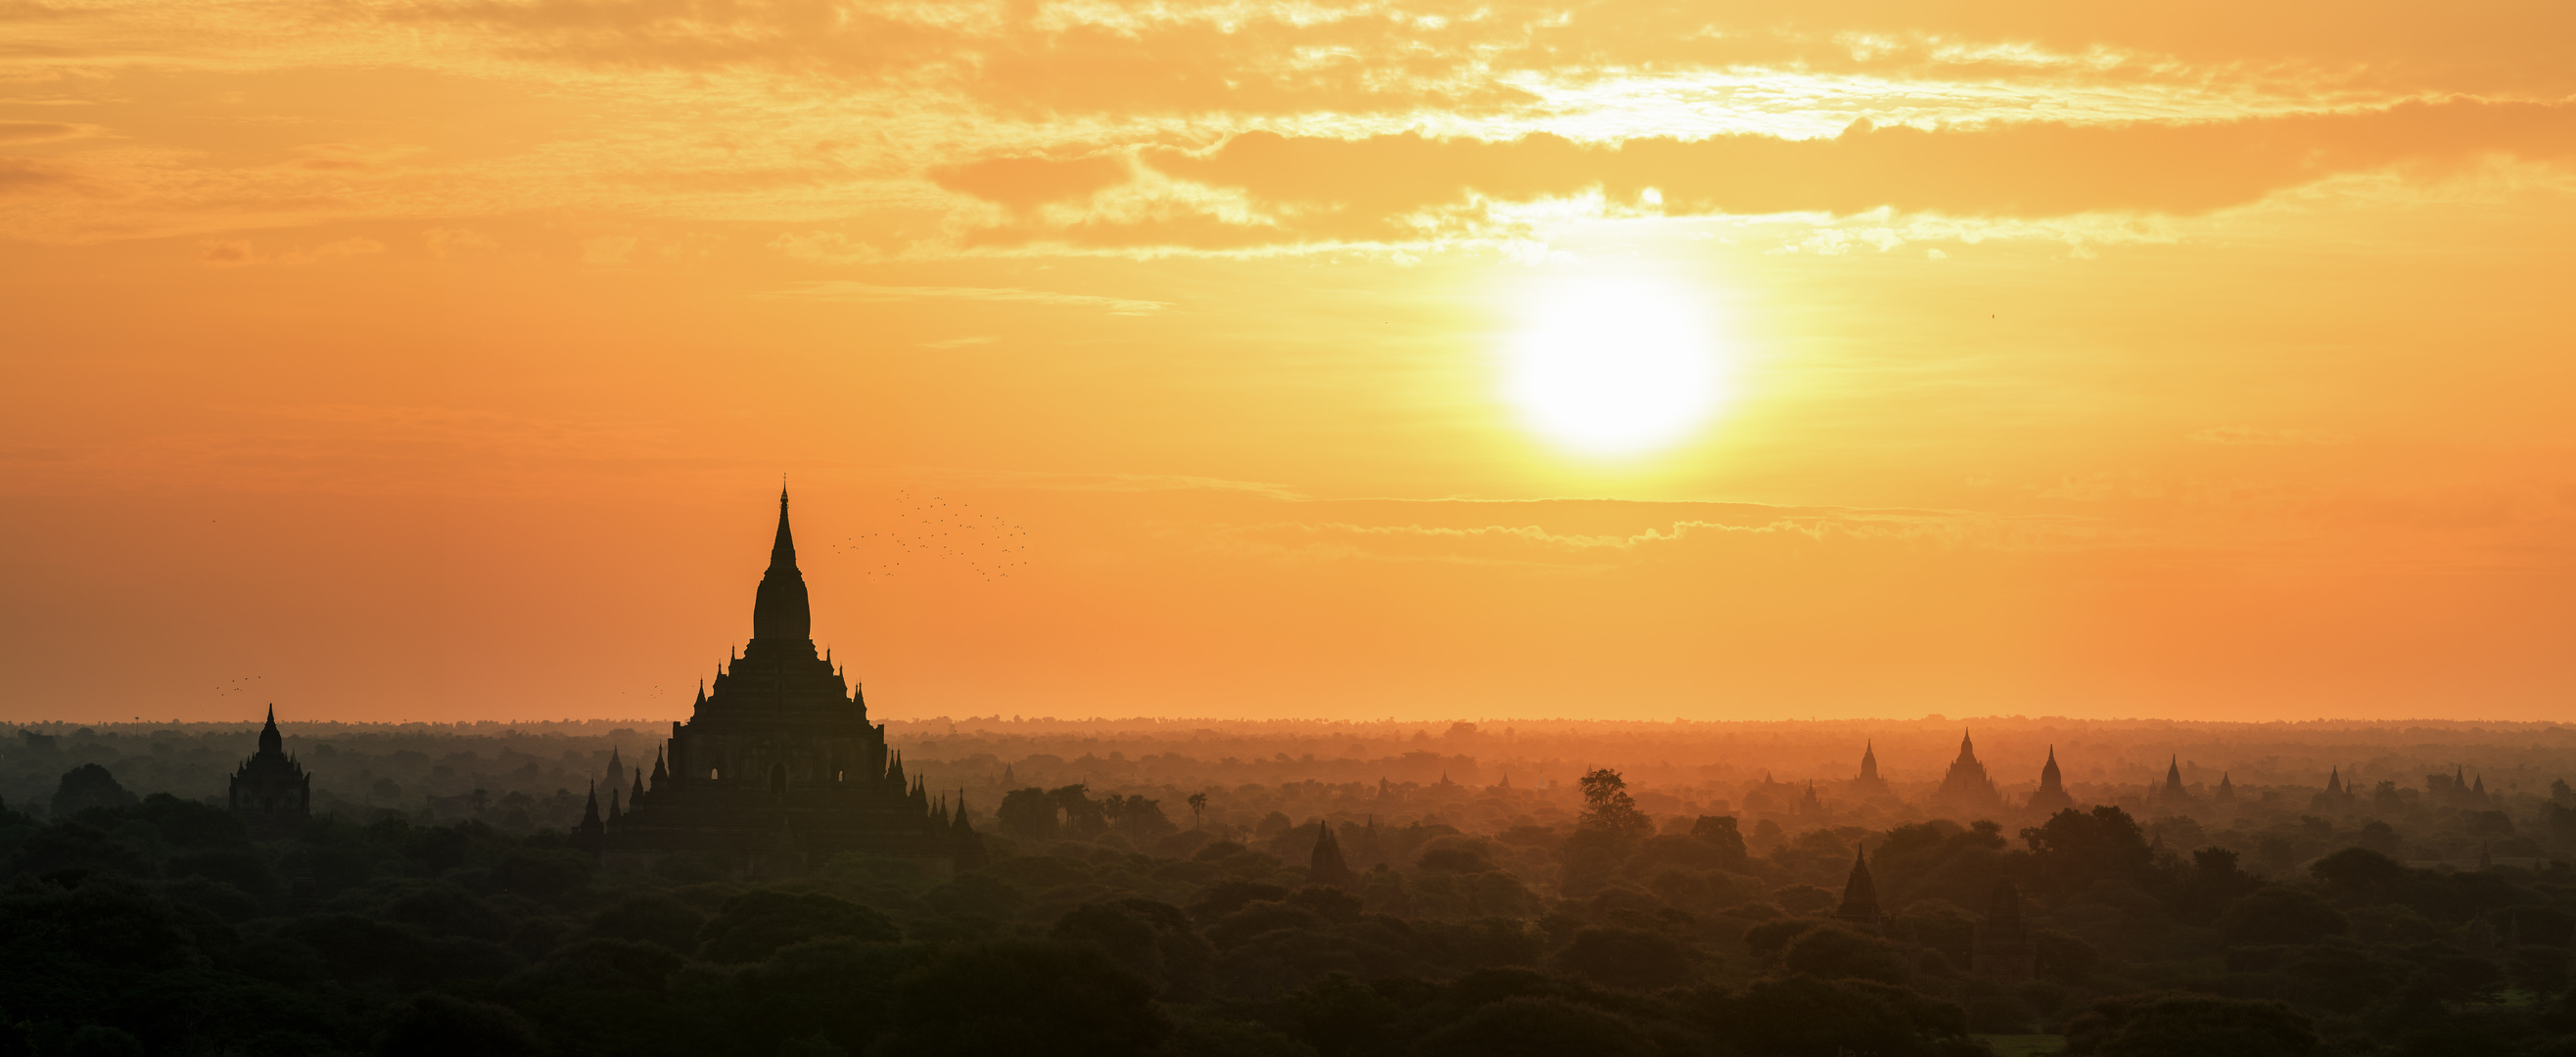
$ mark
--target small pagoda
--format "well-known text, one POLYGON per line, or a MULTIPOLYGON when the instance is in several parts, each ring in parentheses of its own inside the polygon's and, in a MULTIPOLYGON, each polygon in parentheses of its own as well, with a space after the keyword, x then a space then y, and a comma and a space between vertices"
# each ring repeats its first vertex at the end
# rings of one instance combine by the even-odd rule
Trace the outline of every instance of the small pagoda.
POLYGON ((284 839, 297 835, 310 817, 311 777, 285 750, 271 704, 260 736, 256 753, 240 765, 230 779, 228 796, 230 810, 241 820, 254 840, 284 839))

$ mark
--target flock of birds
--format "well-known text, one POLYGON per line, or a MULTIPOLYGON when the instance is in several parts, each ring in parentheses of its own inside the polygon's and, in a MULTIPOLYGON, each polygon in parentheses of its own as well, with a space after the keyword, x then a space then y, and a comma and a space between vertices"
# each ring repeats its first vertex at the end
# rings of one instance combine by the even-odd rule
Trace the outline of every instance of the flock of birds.
POLYGON ((865 575, 892 576, 906 568, 918 568, 935 563, 963 562, 967 569, 987 581, 1009 576, 1011 571, 1029 565, 1027 529, 1001 517, 940 496, 915 498, 908 491, 897 493, 903 510, 888 531, 863 533, 830 544, 834 551, 884 557, 865 575))

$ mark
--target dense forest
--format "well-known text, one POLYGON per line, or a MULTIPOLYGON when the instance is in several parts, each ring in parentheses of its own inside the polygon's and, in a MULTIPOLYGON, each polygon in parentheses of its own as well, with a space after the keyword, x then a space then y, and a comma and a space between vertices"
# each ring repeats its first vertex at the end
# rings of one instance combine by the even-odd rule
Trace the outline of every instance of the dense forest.
MULTIPOLYGON (((0 1053, 57 1054, 1490 1054, 1925 1055, 1940 1054, 2575 1054, 2576 794, 2546 774, 2567 752, 2560 728, 2459 735, 2438 751, 2401 732, 2320 732, 2311 751, 2338 785, 2287 781, 2303 763, 2270 732, 2238 731, 2229 773, 2157 788, 2143 735, 2112 782, 2069 759, 2075 807, 2034 811, 2012 786, 1985 813, 1941 811, 1927 763, 1869 789, 1843 773, 1808 784, 1797 746, 1719 765, 1670 742, 1620 753, 1621 730, 1169 731, 994 729, 943 722, 903 732, 908 763, 943 781, 984 836, 989 864, 951 876, 855 854, 763 876, 716 857, 667 856, 646 869, 605 869, 569 845, 568 828, 610 760, 649 761, 644 724, 457 728, 287 727, 317 786, 315 818, 291 838, 257 842, 222 805, 222 774, 250 749, 242 727, 37 725, 1 735, 0 1053), (2025 971, 1993 973, 1979 947, 2009 894, 2027 931, 2025 971), (1852 914, 1854 874, 1864 873, 1873 914, 1852 914)), ((1989 757, 2023 754, 2016 732, 1998 731, 1989 757)), ((1876 742, 1881 757, 1919 757, 1901 738, 1876 742)))

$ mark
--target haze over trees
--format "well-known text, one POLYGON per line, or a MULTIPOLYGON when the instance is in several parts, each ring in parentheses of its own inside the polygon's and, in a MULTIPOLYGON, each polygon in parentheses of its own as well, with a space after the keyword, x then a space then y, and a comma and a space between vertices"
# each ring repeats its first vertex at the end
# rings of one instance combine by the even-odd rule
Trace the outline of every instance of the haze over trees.
POLYGON ((1961 749, 1952 725, 1904 724, 1867 736, 1831 725, 1015 723, 994 719, 895 723, 908 766, 961 796, 992 860, 948 878, 854 855, 763 877, 716 856, 669 856, 645 870, 603 869, 565 839, 590 781, 649 756, 648 724, 369 727, 285 722, 290 748, 314 775, 314 821, 292 839, 256 842, 220 804, 221 777, 249 751, 248 727, 31 724, 0 736, 0 1053, 1457 1054, 1977 1054, 2036 1035, 2077 1054, 2563 1054, 2576 1033, 2576 868, 2576 731, 2547 725, 2315 728, 1980 722, 1974 753, 1996 788, 1988 812, 1963 814, 1938 803, 1961 749), (2074 807, 2026 807, 2051 743, 2074 807), (1866 741, 1882 780, 1863 781, 1856 748, 1866 741))

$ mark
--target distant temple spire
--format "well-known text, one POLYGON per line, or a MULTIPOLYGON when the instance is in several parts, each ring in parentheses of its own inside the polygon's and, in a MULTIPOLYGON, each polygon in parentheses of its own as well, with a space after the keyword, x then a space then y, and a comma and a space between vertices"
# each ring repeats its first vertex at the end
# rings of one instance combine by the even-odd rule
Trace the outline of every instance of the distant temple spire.
POLYGON ((622 762, 622 756, 617 746, 612 746, 611 755, 606 768, 604 784, 613 795, 623 789, 626 783, 626 768, 622 762))
POLYGON ((291 836, 300 830, 309 817, 311 777, 284 750, 272 703, 257 741, 257 752, 239 766, 229 781, 228 806, 256 839, 273 839, 291 836))
POLYGON ((1874 750, 1874 739, 1865 740, 1864 752, 1860 762, 1858 776, 1849 783, 1852 793, 1861 797, 1884 795, 1890 791, 1880 772, 1874 750))
POLYGON ((1322 885, 1347 886, 1354 878, 1346 862, 1329 819, 1320 819, 1318 823, 1319 834, 1316 846, 1310 856, 1308 879, 1310 883, 1322 885))
POLYGON ((2002 806, 1994 785, 1981 762, 1975 756, 1972 740, 1964 730, 1959 755, 1950 767, 1933 799, 1940 805, 1965 811, 1973 814, 1997 810, 2002 806))
POLYGON ((1835 916, 1840 920, 1864 926, 1875 926, 1881 919, 1873 879, 1866 862, 1865 848, 1856 848, 1855 862, 1848 877, 1844 894, 1835 916))
POLYGON ((590 787, 583 815, 574 830, 573 841, 576 847, 595 854, 599 851, 604 831, 604 826, 596 793, 597 787, 594 781, 590 787))
POLYGON ((2029 806, 2034 813, 2051 814, 2074 807, 2072 798, 2063 788, 2061 772, 2051 744, 2041 774, 2039 787, 2032 795, 2029 806))
POLYGON ((2178 763, 2178 753, 2170 758, 2168 774, 2161 787, 2151 790, 2152 799, 2169 807, 2179 807, 2192 801, 2192 797, 2185 787, 2178 763))
POLYGON ((986 858, 981 840, 970 824, 966 808, 965 789, 961 785, 955 811, 950 823, 950 836, 957 869, 970 869, 982 866, 986 858))
POLYGON ((274 711, 274 706, 272 702, 268 707, 265 724, 258 738, 258 753, 265 755, 282 755, 282 736, 277 726, 274 711))

